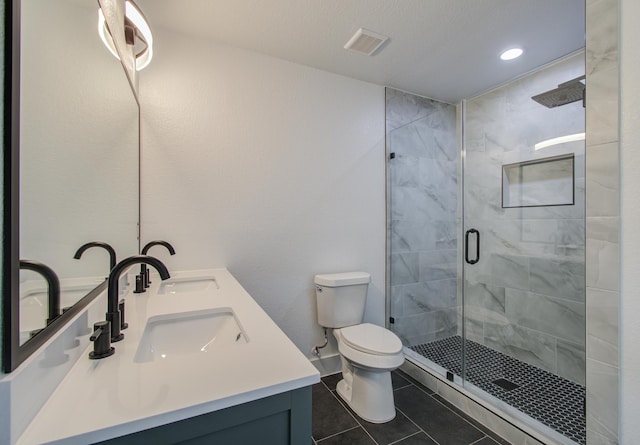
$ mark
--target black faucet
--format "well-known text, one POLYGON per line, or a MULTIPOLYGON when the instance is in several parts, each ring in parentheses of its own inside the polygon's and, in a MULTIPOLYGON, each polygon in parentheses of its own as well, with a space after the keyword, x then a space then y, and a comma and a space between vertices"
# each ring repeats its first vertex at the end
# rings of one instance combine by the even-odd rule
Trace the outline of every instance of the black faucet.
POLYGON ((111 341, 116 342, 121 340, 125 337, 120 331, 125 322, 121 318, 121 311, 120 306, 124 308, 123 301, 121 306, 118 298, 119 290, 118 288, 119 278, 123 271, 133 264, 148 264, 156 269, 159 273, 162 280, 170 279, 170 275, 165 265, 159 259, 145 255, 138 255, 125 258, 112 268, 108 278, 108 291, 107 296, 108 302, 108 310, 106 314, 106 320, 110 323, 111 341))
POLYGON ((60 315, 60 284, 59 279, 55 272, 49 267, 42 263, 30 260, 20 260, 20 269, 30 270, 41 274, 47 282, 48 286, 48 317, 46 321, 47 325, 51 322, 60 315))
MULTIPOLYGON (((171 255, 175 255, 175 250, 171 244, 165 241, 161 240, 154 240, 156 241, 151 241, 144 246, 141 251, 141 255, 146 255, 149 249, 156 245, 160 245, 166 247, 170 254, 171 255)), ((140 280, 143 286, 141 290, 137 288, 138 292, 144 292, 144 290, 150 286, 151 282, 149 279, 149 274, 147 269, 146 264, 142 264, 140 271, 140 280)))
POLYGON ((96 241, 90 242, 83 245, 77 250, 74 256, 74 259, 80 259, 83 253, 88 249, 92 247, 100 247, 105 249, 109 253, 110 259, 110 266, 109 270, 112 270, 116 264, 116 253, 114 249, 108 244, 103 242, 96 241))

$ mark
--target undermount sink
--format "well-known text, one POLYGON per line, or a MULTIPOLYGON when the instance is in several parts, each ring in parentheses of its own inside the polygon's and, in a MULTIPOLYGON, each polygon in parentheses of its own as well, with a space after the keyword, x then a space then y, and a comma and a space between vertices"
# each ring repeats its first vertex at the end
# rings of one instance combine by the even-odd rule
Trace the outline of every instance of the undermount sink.
MULTIPOLYGON (((31 332, 45 327, 48 316, 48 290, 44 282, 40 286, 38 281, 35 286, 22 286, 20 298, 20 319, 19 324, 22 341, 26 341, 29 337, 31 332)), ((73 283, 61 282, 60 297, 60 308, 71 307, 103 281, 96 279, 78 283, 73 283)))
POLYGON ((180 358, 189 355, 210 354, 217 350, 248 343, 248 340, 231 308, 217 308, 207 310, 157 316, 152 317, 148 320, 141 340, 136 353, 134 361, 140 363, 180 358))
POLYGON ((188 293, 201 292, 213 289, 220 289, 215 279, 215 278, 207 277, 209 278, 174 278, 162 282, 158 291, 158 294, 162 295, 173 294, 188 293))

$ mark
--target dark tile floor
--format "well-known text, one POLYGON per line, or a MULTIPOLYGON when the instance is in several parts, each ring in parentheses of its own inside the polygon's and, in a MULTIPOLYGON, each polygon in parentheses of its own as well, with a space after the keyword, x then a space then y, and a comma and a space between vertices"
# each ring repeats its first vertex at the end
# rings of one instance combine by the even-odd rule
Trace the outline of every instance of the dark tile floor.
POLYGON ((313 444, 322 445, 387 445, 391 444, 406 445, 494 445, 499 444, 508 445, 508 442, 453 407, 418 382, 400 371, 393 371, 392 378, 397 415, 395 419, 385 424, 375 424, 367 422, 357 417, 335 391, 336 384, 342 378, 340 373, 321 378, 321 382, 313 386, 313 421, 312 428, 313 444))

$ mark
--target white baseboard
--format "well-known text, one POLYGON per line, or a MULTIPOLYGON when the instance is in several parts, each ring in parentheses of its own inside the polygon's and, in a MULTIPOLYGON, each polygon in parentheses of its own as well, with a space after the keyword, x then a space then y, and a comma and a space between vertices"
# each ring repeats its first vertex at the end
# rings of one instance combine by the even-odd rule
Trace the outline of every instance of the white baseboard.
POLYGON ((310 360, 319 372, 321 376, 331 375, 341 371, 341 362, 340 355, 337 353, 329 355, 322 356, 319 358, 314 358, 310 360))

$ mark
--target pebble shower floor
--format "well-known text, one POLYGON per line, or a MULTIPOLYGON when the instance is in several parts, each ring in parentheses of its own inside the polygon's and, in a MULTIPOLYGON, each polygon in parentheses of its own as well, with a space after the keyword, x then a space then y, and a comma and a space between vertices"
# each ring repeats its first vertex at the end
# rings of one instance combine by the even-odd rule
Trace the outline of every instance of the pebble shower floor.
MULTIPOLYGON (((582 445, 586 445, 586 425, 584 413, 585 387, 541 369, 528 364, 472 341, 467 340, 465 344, 466 362, 466 379, 479 388, 519 410, 577 443, 582 445)), ((409 347, 414 351, 458 376, 461 376, 462 340, 459 335, 409 347)))

